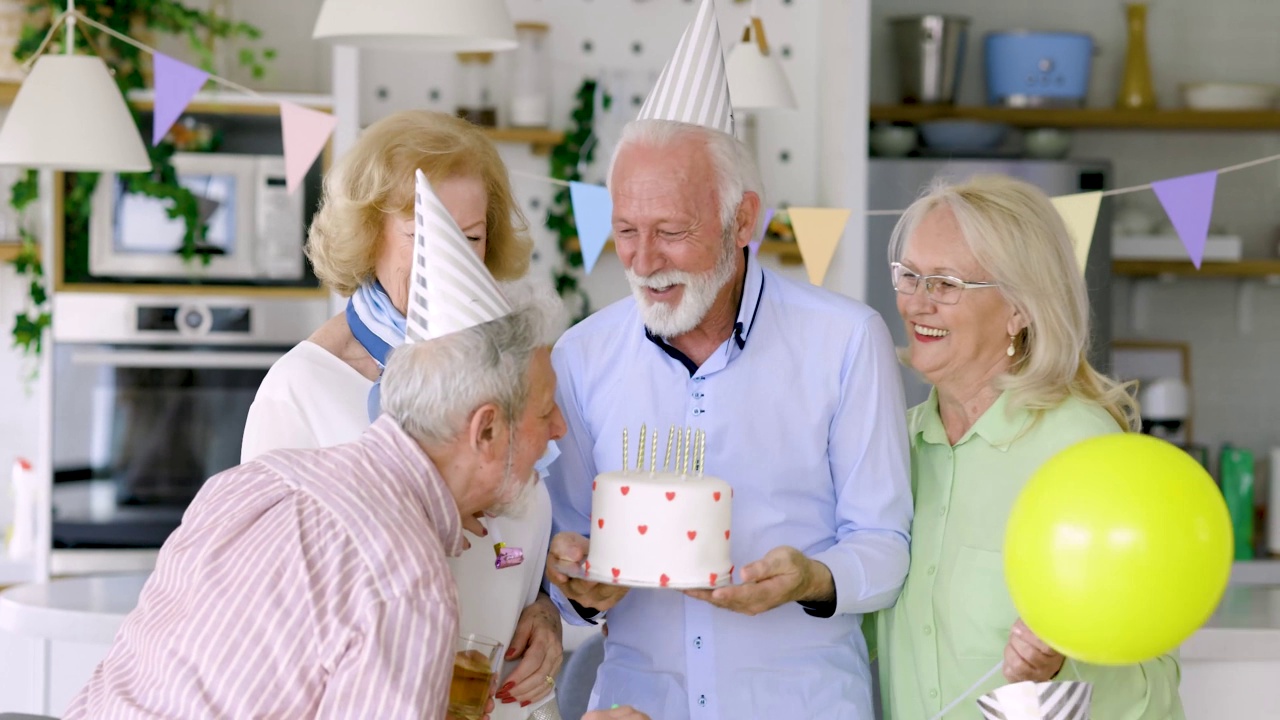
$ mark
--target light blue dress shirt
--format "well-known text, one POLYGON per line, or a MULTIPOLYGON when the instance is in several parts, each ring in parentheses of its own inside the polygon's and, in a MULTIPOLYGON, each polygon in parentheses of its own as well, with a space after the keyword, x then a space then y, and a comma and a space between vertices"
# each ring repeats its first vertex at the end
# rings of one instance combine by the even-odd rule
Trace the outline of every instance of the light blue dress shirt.
MULTIPOLYGON (((867 649, 860 629, 861 614, 892 605, 907 574, 912 506, 903 391, 891 338, 882 318, 862 303, 767 272, 750 258, 734 334, 699 368, 646 333, 635 300, 627 298, 596 313, 564 334, 552 355, 559 382, 558 401, 569 426, 547 482, 553 501, 553 529, 590 536, 591 482, 598 473, 621 470, 622 429, 629 428, 632 452, 642 422, 665 440, 670 425, 706 430, 705 471, 733 485, 732 559, 737 569, 779 546, 792 546, 831 568, 837 593, 833 617, 816 617, 794 602, 753 617, 722 610, 673 590, 633 589, 606 615, 609 632, 590 707, 632 704, 658 720, 821 718, 872 719, 867 649)), ((570 622, 582 622, 557 589, 552 595, 570 622)))

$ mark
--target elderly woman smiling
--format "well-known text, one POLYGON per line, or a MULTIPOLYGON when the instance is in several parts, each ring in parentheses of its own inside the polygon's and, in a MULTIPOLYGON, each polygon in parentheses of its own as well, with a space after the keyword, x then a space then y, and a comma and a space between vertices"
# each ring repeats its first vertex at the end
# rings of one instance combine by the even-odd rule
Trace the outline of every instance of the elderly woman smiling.
POLYGON ((1069 661, 1042 642, 1018 618, 1004 583, 1001 552, 1007 518, 1018 492, 1042 463, 1064 448, 1092 436, 1136 429, 1139 412, 1127 389, 1096 371, 1087 360, 1090 336, 1087 292, 1066 227, 1047 197, 1027 183, 993 175, 933 188, 906 211, 894 231, 890 249, 898 308, 909 335, 906 362, 935 387, 927 401, 909 411, 914 507, 910 570, 897 604, 876 618, 885 717, 895 720, 928 720, 1000 662, 1004 678, 992 677, 947 716, 973 718, 975 697, 1008 681, 1084 680, 1093 684, 1093 717, 1120 720, 1181 718, 1178 659, 1171 655, 1129 667, 1102 667, 1069 661))

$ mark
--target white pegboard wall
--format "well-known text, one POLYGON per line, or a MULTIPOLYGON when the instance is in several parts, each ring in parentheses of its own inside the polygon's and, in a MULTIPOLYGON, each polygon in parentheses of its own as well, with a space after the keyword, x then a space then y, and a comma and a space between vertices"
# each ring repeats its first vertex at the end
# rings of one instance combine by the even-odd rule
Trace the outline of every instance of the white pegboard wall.
MULTIPOLYGON (((601 144, 596 149, 596 164, 584 170, 587 181, 602 183, 612 145, 623 125, 634 117, 696 11, 700 0, 507 0, 515 21, 537 21, 549 24, 552 127, 566 128, 577 88, 585 77, 595 77, 615 99, 609 112, 597 115, 595 127, 601 144)), ((754 6, 764 22, 770 46, 783 65, 795 91, 799 110, 759 114, 757 143, 768 205, 803 205, 818 202, 818 80, 820 3, 809 0, 755 0, 754 6)), ((360 126, 402 109, 423 108, 453 113, 457 95, 459 65, 453 55, 364 50, 360 55, 360 126)), ((538 246, 534 273, 549 273, 554 243, 542 226, 555 186, 515 175, 512 183, 538 246)), ((586 284, 596 308, 627 294, 619 263, 606 253, 586 284)), ((739 40, 753 3, 718 0, 716 8, 726 54, 739 40)), ((502 145, 502 154, 510 170, 547 175, 547 157, 534 156, 525 146, 502 145)), ((511 52, 494 57, 499 124, 505 124, 511 52)), ((803 272, 794 266, 787 270, 803 280, 803 272)))

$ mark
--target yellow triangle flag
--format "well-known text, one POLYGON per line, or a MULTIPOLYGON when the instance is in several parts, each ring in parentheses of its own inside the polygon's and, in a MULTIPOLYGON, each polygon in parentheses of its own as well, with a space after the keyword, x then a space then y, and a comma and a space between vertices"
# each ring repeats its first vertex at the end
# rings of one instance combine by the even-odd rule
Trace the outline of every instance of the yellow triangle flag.
POLYGON ((1101 190, 1055 197, 1051 201, 1065 223, 1073 243, 1081 273, 1084 273, 1099 211, 1102 194, 1101 190))
POLYGON ((804 208, 792 207, 787 210, 797 243, 811 283, 818 286, 822 285, 837 246, 841 238, 851 211, 847 209, 833 208, 804 208))

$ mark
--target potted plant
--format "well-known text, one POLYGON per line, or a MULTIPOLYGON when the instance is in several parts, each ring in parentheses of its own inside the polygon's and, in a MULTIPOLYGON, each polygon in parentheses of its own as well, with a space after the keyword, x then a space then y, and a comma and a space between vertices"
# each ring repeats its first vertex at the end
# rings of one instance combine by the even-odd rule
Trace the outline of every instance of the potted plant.
MULTIPOLYGON (((247 23, 234 21, 214 10, 196 9, 176 0, 77 0, 77 9, 114 30, 145 41, 150 35, 167 34, 184 38, 202 68, 213 73, 215 62, 214 43, 237 40, 259 41, 261 30, 247 23)), ((187 261, 209 258, 196 254, 196 239, 201 228, 195 195, 179 185, 171 160, 176 148, 168 139, 149 149, 153 168, 151 172, 122 175, 127 190, 170 201, 170 217, 183 219, 186 229, 182 252, 187 261)), ((29 355, 37 358, 41 350, 41 338, 51 319, 38 239, 25 223, 20 223, 21 251, 12 262, 21 277, 29 284, 27 307, 17 316, 13 329, 14 344, 29 355)), ((97 54, 109 65, 122 94, 149 86, 149 57, 134 46, 91 32, 92 45, 81 49, 97 54)), ((74 244, 87 242, 91 200, 99 174, 77 172, 66 177, 64 198, 65 238, 68 259, 85 254, 70 252, 74 244)), ((66 0, 26 0, 27 19, 12 55, 23 62, 35 52, 57 14, 66 9, 66 0)), ((11 187, 10 204, 19 215, 40 196, 36 171, 29 170, 11 187)), ((236 59, 251 70, 254 79, 265 74, 265 63, 274 57, 274 51, 243 48, 236 59)), ((135 122, 140 113, 134 108, 135 122)))

